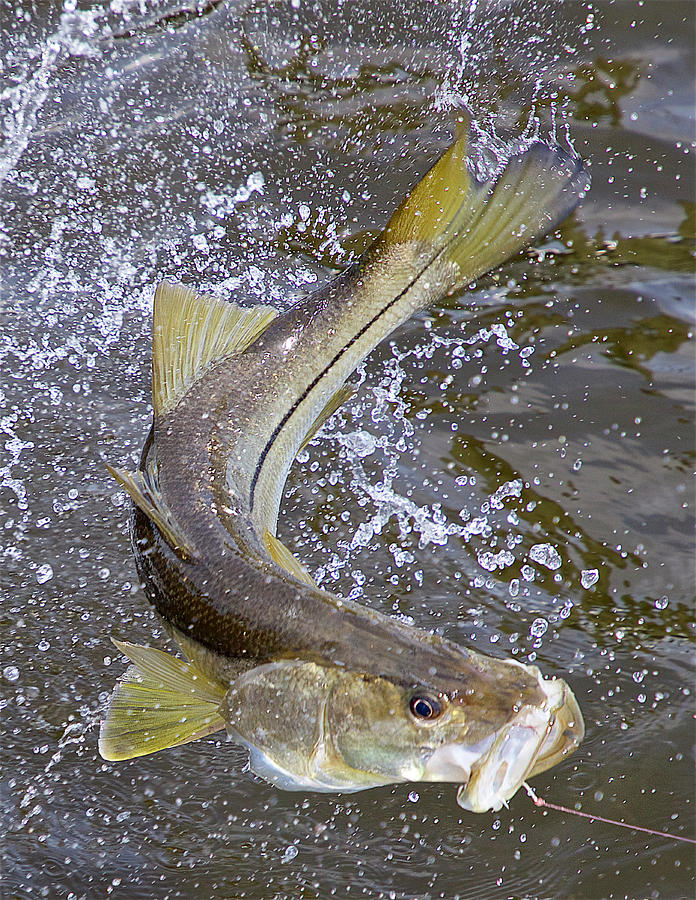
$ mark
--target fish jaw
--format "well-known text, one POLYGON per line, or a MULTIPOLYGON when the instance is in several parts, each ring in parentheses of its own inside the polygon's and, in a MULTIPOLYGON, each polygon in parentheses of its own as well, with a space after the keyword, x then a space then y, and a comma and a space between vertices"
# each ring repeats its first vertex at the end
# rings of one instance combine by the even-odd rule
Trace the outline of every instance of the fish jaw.
POLYGON ((457 802, 463 808, 473 812, 497 811, 506 804, 527 779, 553 766, 575 750, 584 736, 584 723, 577 703, 568 685, 561 679, 545 680, 539 674, 539 685, 547 700, 540 706, 524 705, 510 722, 489 738, 472 746, 452 742, 437 748, 426 763, 423 781, 462 781, 457 793, 457 802))

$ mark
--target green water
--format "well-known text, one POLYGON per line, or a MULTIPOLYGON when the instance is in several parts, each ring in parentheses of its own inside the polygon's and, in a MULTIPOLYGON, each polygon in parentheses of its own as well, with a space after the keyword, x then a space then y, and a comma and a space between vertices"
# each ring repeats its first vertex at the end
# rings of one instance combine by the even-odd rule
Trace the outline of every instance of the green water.
POLYGON ((456 807, 454 785, 405 785, 346 796, 281 793, 245 772, 242 749, 212 739, 128 763, 106 764, 97 755, 95 721, 123 665, 108 637, 167 645, 137 583, 127 532, 128 505, 105 473, 104 460, 132 465, 149 426, 149 320, 154 283, 167 274, 227 297, 285 308, 354 259, 400 199, 446 145, 452 105, 467 96, 486 149, 494 123, 501 134, 527 123, 531 108, 564 141, 566 122, 576 149, 591 164, 592 192, 563 229, 470 290, 413 319, 376 350, 360 372, 360 391, 301 456, 289 479, 279 534, 331 589, 490 653, 534 660, 545 673, 567 676, 584 711, 588 736, 574 757, 533 781, 549 801, 679 835, 694 837, 694 218, 693 7, 690 2, 488 3, 198 4, 204 15, 177 12, 185 3, 0 5, 0 361, 0 516, 3 898, 473 898, 684 898, 694 894, 694 853, 690 845, 535 808, 521 793, 499 814, 473 815, 456 807))

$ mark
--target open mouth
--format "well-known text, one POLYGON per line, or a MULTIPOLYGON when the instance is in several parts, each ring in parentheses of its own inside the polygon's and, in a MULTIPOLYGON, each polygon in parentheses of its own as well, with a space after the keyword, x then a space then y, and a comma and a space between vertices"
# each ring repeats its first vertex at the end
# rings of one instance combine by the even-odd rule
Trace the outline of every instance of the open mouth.
POLYGON ((426 780, 455 780, 463 782, 457 793, 457 802, 463 808, 474 812, 497 811, 513 796, 525 780, 550 768, 575 750, 584 736, 584 723, 577 703, 569 687, 562 679, 544 680, 540 678, 539 683, 547 698, 543 706, 524 706, 512 721, 486 741, 472 747, 450 743, 436 751, 426 767, 426 780))
POLYGON ((539 681, 548 699, 544 707, 524 707, 512 722, 498 733, 489 751, 477 766, 473 766, 469 782, 459 787, 457 801, 461 807, 477 812, 489 810, 498 811, 513 796, 525 780, 550 768, 575 750, 584 736, 584 724, 578 704, 566 683, 560 679, 539 681))

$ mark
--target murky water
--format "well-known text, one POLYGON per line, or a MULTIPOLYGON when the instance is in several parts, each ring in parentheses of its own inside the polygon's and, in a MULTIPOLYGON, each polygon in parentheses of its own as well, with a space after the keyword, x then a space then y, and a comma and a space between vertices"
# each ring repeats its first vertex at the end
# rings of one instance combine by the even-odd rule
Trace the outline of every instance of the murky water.
POLYGON ((693 8, 690 2, 570 3, 286 2, 58 4, 27 1, 0 5, 1 267, 0 501, 2 508, 3 897, 282 898, 687 897, 694 891, 693 851, 688 845, 536 808, 521 794, 501 814, 471 815, 456 807, 454 785, 399 786, 346 796, 282 794, 244 772, 244 754, 232 744, 209 740, 129 763, 105 764, 97 754, 95 721, 123 665, 108 636, 166 645, 136 581, 126 530, 127 506, 102 464, 135 461, 149 422, 149 314, 154 283, 166 274, 226 296, 285 306, 352 260, 444 145, 453 104, 469 100, 486 149, 494 128, 524 127, 532 110, 564 140, 566 121, 577 148, 592 164, 593 192, 563 230, 469 291, 405 325, 366 362, 359 393, 304 453, 290 476, 280 535, 331 588, 491 653, 513 654, 569 679, 585 713, 588 737, 575 757, 533 781, 539 794, 557 803, 687 836, 694 831, 693 626, 694 593, 693 378, 694 279, 693 8))

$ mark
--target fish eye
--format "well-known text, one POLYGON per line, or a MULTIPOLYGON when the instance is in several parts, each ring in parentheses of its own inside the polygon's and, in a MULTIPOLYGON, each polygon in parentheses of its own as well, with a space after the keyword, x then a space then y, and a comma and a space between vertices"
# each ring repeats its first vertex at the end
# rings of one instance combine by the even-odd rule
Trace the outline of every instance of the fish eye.
POLYGON ((411 713, 415 718, 423 720, 432 720, 438 717, 442 713, 443 707, 440 701, 432 697, 424 695, 416 695, 411 698, 409 706, 411 713))

